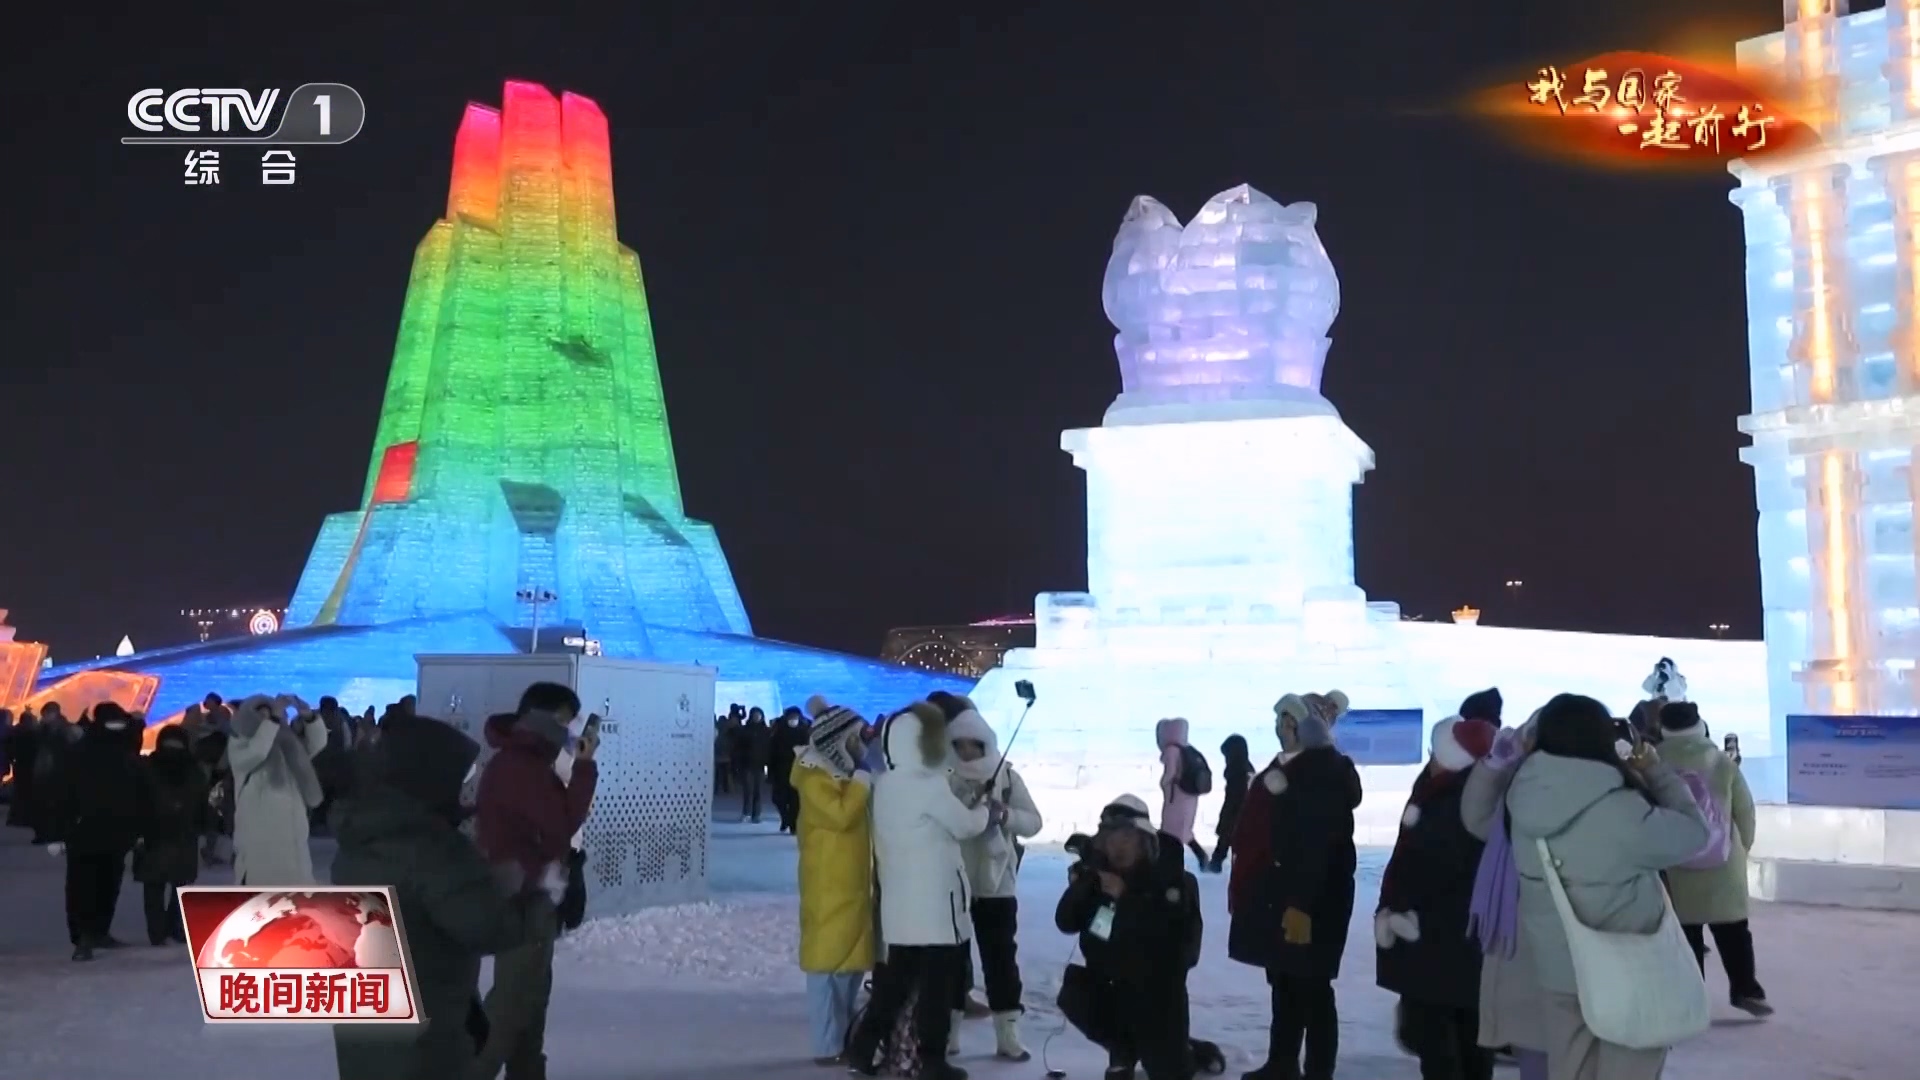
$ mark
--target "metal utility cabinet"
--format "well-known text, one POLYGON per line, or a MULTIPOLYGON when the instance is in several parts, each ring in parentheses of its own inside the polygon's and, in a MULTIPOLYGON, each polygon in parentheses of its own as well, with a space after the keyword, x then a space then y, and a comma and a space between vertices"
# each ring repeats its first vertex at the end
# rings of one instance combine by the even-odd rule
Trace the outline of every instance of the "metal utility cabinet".
POLYGON ((484 744, 484 723, 491 714, 514 712, 523 691, 537 681, 559 682, 576 690, 585 713, 602 716, 597 790, 584 833, 589 916, 618 915, 648 907, 704 899, 707 893, 708 834, 712 811, 715 669, 580 655, 418 655, 418 712, 453 724, 484 744))

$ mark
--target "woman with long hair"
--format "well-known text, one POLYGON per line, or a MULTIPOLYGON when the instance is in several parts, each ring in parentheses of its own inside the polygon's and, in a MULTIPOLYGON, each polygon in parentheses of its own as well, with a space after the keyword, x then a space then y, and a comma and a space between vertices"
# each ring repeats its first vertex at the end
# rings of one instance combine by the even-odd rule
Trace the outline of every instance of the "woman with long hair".
POLYGON ((1585 927, 1609 933, 1652 934, 1670 915, 1661 872, 1694 856, 1709 839, 1704 817, 1683 779, 1661 761, 1650 743, 1624 741, 1606 707, 1592 698, 1563 693, 1547 703, 1538 715, 1535 750, 1517 770, 1507 796, 1515 861, 1520 881, 1519 930, 1533 959, 1540 988, 1541 1020, 1550 1080, 1658 1080, 1665 1065, 1666 1049, 1637 1049, 1601 1040, 1589 1028, 1582 1012, 1569 939, 1546 875, 1559 876, 1574 914, 1585 927), (1545 840, 1552 864, 1544 863, 1537 841, 1545 840))

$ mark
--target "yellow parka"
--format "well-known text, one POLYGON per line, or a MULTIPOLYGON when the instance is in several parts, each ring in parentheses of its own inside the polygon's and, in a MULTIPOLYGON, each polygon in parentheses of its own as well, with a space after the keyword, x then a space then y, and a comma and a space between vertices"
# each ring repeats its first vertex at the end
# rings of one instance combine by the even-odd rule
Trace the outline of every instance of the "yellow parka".
POLYGON ((850 973, 871 971, 874 959, 873 857, 869 808, 870 788, 866 778, 842 780, 817 763, 810 748, 797 756, 789 777, 801 803, 798 824, 801 969, 810 973, 850 973))

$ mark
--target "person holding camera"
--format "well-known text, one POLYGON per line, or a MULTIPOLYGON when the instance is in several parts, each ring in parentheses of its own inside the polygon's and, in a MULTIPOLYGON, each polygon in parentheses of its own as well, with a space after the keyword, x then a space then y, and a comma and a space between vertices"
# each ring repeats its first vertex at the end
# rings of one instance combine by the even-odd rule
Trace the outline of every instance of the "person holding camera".
POLYGON ((885 962, 875 974, 872 995, 848 1048, 850 1070, 859 1075, 878 1076, 876 1055, 910 997, 913 1001, 920 1080, 965 1080, 966 1073, 946 1061, 953 1006, 961 995, 972 934, 970 911, 972 896, 961 844, 1006 821, 1004 807, 968 806, 953 791, 947 775, 952 752, 945 712, 938 706, 921 700, 888 720, 881 737, 889 769, 872 782, 873 837, 879 884, 880 929, 886 949, 885 962))
POLYGON ((1122 795, 1103 809, 1097 834, 1069 841, 1069 850, 1080 856, 1069 870, 1069 883, 1056 908, 1055 923, 1062 933, 1077 934, 1085 965, 1068 968, 1058 1003, 1068 1021, 1109 1054, 1108 1080, 1130 1080, 1137 1064, 1151 1080, 1187 1080, 1196 1073, 1195 1053, 1189 1034, 1188 972, 1198 963, 1203 931, 1196 878, 1184 868, 1184 850, 1177 839, 1155 829, 1146 803, 1134 795, 1122 795))

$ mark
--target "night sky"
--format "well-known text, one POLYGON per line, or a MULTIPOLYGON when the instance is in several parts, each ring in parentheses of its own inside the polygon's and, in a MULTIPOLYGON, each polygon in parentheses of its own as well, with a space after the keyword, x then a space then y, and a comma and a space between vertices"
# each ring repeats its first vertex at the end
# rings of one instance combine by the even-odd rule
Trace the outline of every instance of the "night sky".
MULTIPOLYGON (((714 17, 756 5, 560 5, 552 15, 493 21, 458 5, 430 15, 312 18, 237 6, 226 20, 20 16, 13 83, 42 89, 12 100, 8 275, 0 599, 24 638, 50 642, 57 661, 185 639, 181 607, 285 602, 323 517, 359 499, 414 245, 444 208, 453 133, 466 100, 496 104, 507 77, 590 95, 611 118, 620 235, 642 258, 688 513, 716 525, 759 634, 873 655, 887 627, 1028 611, 1034 592, 1085 587, 1084 478, 1057 445, 1061 428, 1095 425, 1120 386, 1099 285, 1113 235, 1133 195, 1154 194, 1185 220, 1212 194, 1245 181, 1282 201, 1313 200, 1344 292, 1323 389, 1379 460, 1357 497, 1357 577, 1372 597, 1433 618, 1475 602, 1491 621, 1601 631, 1758 636, 1753 487, 1735 424, 1748 405, 1741 227, 1728 176, 1598 173, 1522 154, 1449 105, 1459 93, 1613 49, 1658 49, 1676 37, 1666 0, 1196 4, 1155 19, 1153 6, 1058 1, 1037 15, 979 16, 994 4, 757 5, 845 14, 714 17), (184 186, 179 147, 122 147, 127 97, 145 87, 293 87, 305 81, 346 81, 367 100, 368 124, 349 146, 300 148, 297 185, 265 189, 237 151, 219 188, 184 186)), ((1780 0, 1693 0, 1689 19, 1725 43, 1779 28, 1780 0)))

